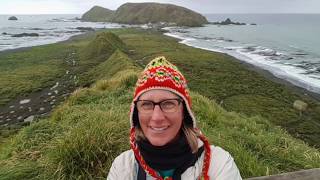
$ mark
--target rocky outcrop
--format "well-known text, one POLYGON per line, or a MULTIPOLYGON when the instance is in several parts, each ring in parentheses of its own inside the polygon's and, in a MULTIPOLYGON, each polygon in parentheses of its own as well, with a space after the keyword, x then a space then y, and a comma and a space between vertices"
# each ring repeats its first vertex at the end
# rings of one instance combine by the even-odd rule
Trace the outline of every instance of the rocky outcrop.
POLYGON ((9 20, 18 20, 18 18, 14 16, 12 16, 7 19, 9 20))
POLYGON ((95 31, 95 29, 91 27, 78 27, 75 29, 82 31, 82 32, 89 31, 95 31))
POLYGON ((13 34, 12 37, 37 37, 40 35, 37 33, 22 33, 18 34, 13 34))
MULTIPOLYGON (((210 24, 219 25, 246 25, 246 23, 234 22, 229 19, 231 18, 227 18, 225 21, 217 22, 210 22, 210 24)), ((251 24, 252 25, 254 24, 255 26, 256 24, 253 23, 253 24, 251 24)))
POLYGON ((208 23, 206 18, 200 14, 189 9, 183 7, 170 4, 150 3, 125 3, 118 8, 115 12, 101 7, 96 6, 87 12, 83 15, 82 20, 93 21, 101 21, 118 23, 129 24, 146 24, 150 23, 154 24, 159 23, 182 26, 188 26, 190 27, 201 26, 208 23), (100 13, 100 16, 96 16, 98 9, 100 13), (92 18, 87 18, 90 13, 92 18), (105 9, 104 16, 102 10, 105 9))

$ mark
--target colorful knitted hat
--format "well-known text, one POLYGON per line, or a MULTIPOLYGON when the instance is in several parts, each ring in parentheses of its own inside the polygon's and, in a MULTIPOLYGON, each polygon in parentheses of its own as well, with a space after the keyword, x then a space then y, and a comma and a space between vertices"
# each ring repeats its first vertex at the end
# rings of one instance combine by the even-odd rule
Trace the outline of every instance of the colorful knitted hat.
POLYGON ((176 66, 167 61, 165 57, 161 56, 163 57, 158 57, 152 60, 146 67, 142 73, 136 84, 136 87, 130 113, 130 118, 131 128, 139 124, 138 119, 137 110, 134 103, 143 93, 152 89, 161 89, 170 91, 176 94, 181 97, 184 101, 186 111, 184 120, 189 126, 196 128, 196 121, 192 111, 191 110, 191 101, 187 87, 187 83, 185 78, 177 68, 176 66))

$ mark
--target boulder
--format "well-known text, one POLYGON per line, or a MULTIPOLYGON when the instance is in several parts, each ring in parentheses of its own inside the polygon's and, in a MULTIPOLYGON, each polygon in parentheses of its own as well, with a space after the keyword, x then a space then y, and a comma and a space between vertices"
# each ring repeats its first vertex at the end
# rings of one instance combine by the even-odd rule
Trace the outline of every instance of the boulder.
POLYGON ((295 102, 294 100, 293 107, 293 108, 301 112, 303 112, 307 110, 308 106, 308 104, 300 100, 296 100, 295 102))
POLYGON ((85 31, 95 31, 94 28, 90 27, 78 27, 75 29, 77 29, 84 32, 85 31))
POLYGON ((21 34, 15 34, 11 36, 13 37, 37 37, 40 35, 37 33, 19 33, 21 34))
POLYGON ((230 20, 232 19, 228 18, 224 21, 218 22, 210 22, 210 24, 219 25, 246 25, 246 23, 234 22, 230 20))
POLYGON ((18 18, 14 16, 12 16, 7 19, 9 20, 18 20, 18 18))
POLYGON ((30 116, 24 119, 24 122, 32 122, 34 120, 35 116, 33 115, 30 116))

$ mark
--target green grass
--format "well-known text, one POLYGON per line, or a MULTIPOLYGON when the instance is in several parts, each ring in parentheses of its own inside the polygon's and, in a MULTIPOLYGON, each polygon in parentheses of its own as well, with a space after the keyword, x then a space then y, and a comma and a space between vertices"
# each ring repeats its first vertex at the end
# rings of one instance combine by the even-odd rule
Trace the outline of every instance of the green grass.
POLYGON ((190 47, 182 44, 176 43, 176 39, 164 36, 160 33, 149 31, 134 31, 128 32, 124 30, 126 33, 116 32, 127 45, 131 52, 130 57, 143 66, 147 64, 149 60, 156 56, 163 55, 176 64, 185 76, 189 83, 188 84, 191 90, 195 91, 215 101, 228 111, 233 111, 252 116, 261 116, 267 119, 274 124, 280 126, 286 130, 292 135, 305 141, 312 146, 320 147, 320 102, 314 100, 308 97, 296 93, 287 87, 283 85, 268 80, 261 75, 253 71, 249 70, 234 58, 224 54, 206 51, 190 47), (308 110, 302 114, 293 108, 293 104, 295 100, 302 100, 308 103, 308 110))
POLYGON ((24 94, 39 90, 44 87, 50 86, 55 83, 55 79, 61 76, 65 73, 63 66, 64 65, 62 60, 64 57, 72 48, 67 46, 63 44, 55 44, 51 45, 35 47, 30 49, 19 52, 10 53, 4 54, 0 54, 0 70, 1 74, 0 79, 0 105, 3 105, 18 95, 24 94))
MULTIPOLYGON (((174 61, 187 77, 192 90, 193 107, 199 126, 211 143, 222 147, 231 153, 243 177, 260 176, 320 167, 320 151, 309 146, 304 142, 293 137, 267 117, 261 117, 265 111, 263 104, 275 108, 268 113, 278 112, 287 108, 284 104, 289 103, 290 99, 281 103, 280 95, 269 96, 271 89, 260 94, 246 94, 236 93, 237 84, 229 86, 229 91, 225 91, 226 96, 221 96, 217 93, 212 96, 206 95, 211 92, 219 92, 219 87, 202 84, 208 72, 204 67, 211 68, 217 67, 220 61, 227 69, 233 66, 223 61, 230 57, 191 48, 176 43, 173 39, 164 37, 159 34, 129 30, 116 30, 115 32, 128 46, 129 54, 117 50, 106 60, 87 73, 88 79, 96 77, 97 81, 88 88, 78 89, 68 98, 66 102, 58 107, 49 118, 33 123, 29 126, 24 128, 15 136, 5 140, 0 146, 0 179, 105 179, 113 159, 123 151, 129 149, 129 119, 128 114, 137 76, 142 69, 139 64, 143 64, 149 61, 154 55, 165 55, 174 61), (239 108, 244 105, 248 107, 245 113, 230 112, 224 109, 225 107, 239 108), (247 116, 251 113, 257 115, 247 116), (239 94, 230 96, 227 94, 239 94), (216 95, 217 101, 213 100, 216 95), (195 61, 193 57, 198 57, 195 61), (140 42, 144 42, 145 46, 140 42)), ((291 93, 282 86, 269 82, 271 87, 283 96, 288 97, 299 97, 291 93)), ((232 73, 218 69, 218 73, 227 80, 232 77, 232 73)), ((254 74, 257 79, 254 83, 259 87, 267 81, 261 77, 254 74)), ((242 73, 253 73, 242 68, 238 65, 238 71, 242 73)), ((278 114, 274 118, 291 115, 289 110, 286 115, 278 114)), ((300 118, 312 118, 307 112, 300 118)), ((311 129, 307 125, 302 127, 311 129)), ((316 109, 311 109, 316 113, 316 109)))

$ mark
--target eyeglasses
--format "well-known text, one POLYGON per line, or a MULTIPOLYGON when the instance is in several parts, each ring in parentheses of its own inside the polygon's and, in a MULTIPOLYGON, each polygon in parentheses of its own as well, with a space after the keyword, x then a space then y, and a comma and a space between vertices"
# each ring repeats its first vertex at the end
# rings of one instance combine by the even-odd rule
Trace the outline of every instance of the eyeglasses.
POLYGON ((153 111, 156 105, 159 105, 161 110, 165 113, 173 113, 178 111, 180 103, 184 100, 177 98, 175 99, 166 99, 158 102, 154 102, 149 100, 138 100, 134 102, 139 112, 140 113, 147 114, 151 114, 153 111))

